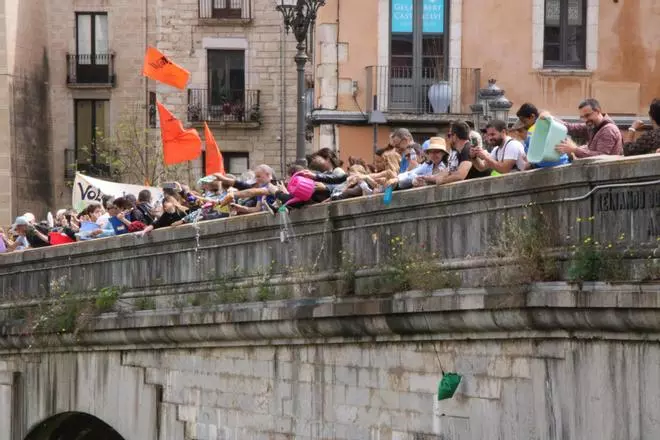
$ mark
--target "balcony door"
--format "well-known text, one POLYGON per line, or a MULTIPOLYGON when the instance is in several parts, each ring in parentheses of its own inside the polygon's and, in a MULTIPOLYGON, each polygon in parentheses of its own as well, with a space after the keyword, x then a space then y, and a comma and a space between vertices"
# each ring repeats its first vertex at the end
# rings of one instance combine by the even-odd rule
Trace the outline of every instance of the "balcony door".
POLYGON ((427 96, 429 87, 434 83, 447 78, 447 48, 448 40, 446 34, 447 24, 446 3, 450 0, 391 0, 391 30, 389 80, 389 112, 405 112, 426 113, 431 111, 427 96))
POLYGON ((208 99, 211 119, 219 118, 224 120, 233 115, 242 114, 242 110, 245 102, 245 55, 243 50, 208 50, 208 99))
POLYGON ((75 158, 78 171, 82 171, 89 175, 98 176, 109 174, 109 168, 100 149, 100 144, 109 130, 109 101, 105 100, 75 100, 75 158))
POLYGON ((76 62, 77 82, 82 83, 108 83, 110 79, 109 76, 109 66, 110 60, 108 30, 108 18, 106 13, 76 13, 76 62))

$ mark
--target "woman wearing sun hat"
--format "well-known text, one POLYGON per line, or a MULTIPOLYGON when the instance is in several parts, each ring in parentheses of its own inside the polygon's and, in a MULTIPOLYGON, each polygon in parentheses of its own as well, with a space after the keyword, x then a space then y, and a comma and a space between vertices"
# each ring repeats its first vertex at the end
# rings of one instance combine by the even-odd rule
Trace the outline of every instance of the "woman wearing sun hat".
POLYGON ((396 178, 387 183, 399 189, 406 189, 415 186, 422 186, 426 184, 428 179, 432 177, 448 170, 448 162, 449 152, 444 138, 440 137, 431 138, 425 152, 428 160, 415 168, 407 172, 399 174, 396 178))

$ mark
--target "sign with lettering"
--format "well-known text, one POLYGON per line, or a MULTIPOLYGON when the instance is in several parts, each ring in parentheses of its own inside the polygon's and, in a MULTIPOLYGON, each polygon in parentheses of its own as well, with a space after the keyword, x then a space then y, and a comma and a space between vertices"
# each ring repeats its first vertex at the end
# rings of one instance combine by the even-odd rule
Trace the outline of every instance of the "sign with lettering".
POLYGON ((599 222, 598 228, 607 234, 610 230, 623 231, 629 231, 629 236, 643 242, 656 242, 660 234, 660 185, 642 186, 600 191, 593 196, 593 207, 599 222))
POLYGON ((444 22, 445 0, 392 0, 391 21, 391 32, 396 33, 411 33, 413 30, 414 5, 423 4, 423 33, 444 33, 444 22))
POLYGON ((73 208, 79 212, 92 203, 101 203, 103 195, 109 195, 115 197, 120 197, 131 194, 137 197, 139 192, 146 189, 150 191, 152 195, 152 200, 157 200, 162 198, 162 190, 159 188, 113 182, 107 181, 86 176, 77 172, 73 187, 72 198, 73 208))
POLYGON ((600 212, 641 210, 648 209, 660 209, 660 188, 656 187, 647 188, 641 187, 640 188, 621 190, 611 190, 602 192, 597 195, 596 204, 596 211, 600 212))

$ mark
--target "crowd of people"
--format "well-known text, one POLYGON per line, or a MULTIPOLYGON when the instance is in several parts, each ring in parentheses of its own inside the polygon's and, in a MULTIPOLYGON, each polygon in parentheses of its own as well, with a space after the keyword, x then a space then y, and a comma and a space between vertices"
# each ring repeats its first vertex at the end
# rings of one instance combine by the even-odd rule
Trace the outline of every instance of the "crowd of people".
POLYGON ((0 228, 0 253, 4 253, 133 233, 142 236, 155 229, 260 212, 268 212, 272 214, 308 205, 382 193, 386 204, 392 192, 430 185, 441 185, 465 180, 570 164, 574 159, 601 155, 620 156, 660 153, 660 100, 653 101, 648 112, 653 126, 647 131, 641 121, 636 121, 624 135, 595 99, 586 99, 578 106, 582 123, 565 123, 569 137, 556 146, 559 161, 530 163, 527 154, 537 121, 553 117, 528 103, 522 105, 517 113, 518 121, 511 128, 505 121, 493 120, 488 122, 484 132, 474 131, 467 122, 458 120, 451 123, 445 137, 433 137, 420 144, 416 142, 408 129, 400 128, 392 132, 387 146, 375 152, 373 163, 352 156, 344 165, 333 150, 323 148, 308 157, 308 166, 290 165, 286 179, 279 180, 270 166, 260 165, 240 177, 220 174, 207 176, 199 180, 195 189, 176 182, 163 184, 163 200, 153 200, 149 190, 116 198, 109 195, 104 196, 101 204, 91 204, 80 212, 64 208, 40 223, 31 212, 19 216, 7 231, 0 228), (579 146, 574 139, 586 140, 579 146))

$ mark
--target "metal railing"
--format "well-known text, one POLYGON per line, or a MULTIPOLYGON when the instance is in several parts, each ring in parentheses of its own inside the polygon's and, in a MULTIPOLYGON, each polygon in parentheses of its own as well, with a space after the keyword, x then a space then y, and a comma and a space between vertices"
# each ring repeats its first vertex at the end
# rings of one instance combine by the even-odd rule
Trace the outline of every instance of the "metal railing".
POLYGON ((260 106, 260 90, 204 89, 188 89, 188 103, 187 114, 189 122, 200 122, 204 121, 213 122, 261 122, 262 117, 260 106))
POLYGON ((92 84, 109 85, 113 86, 116 84, 115 61, 115 53, 109 53, 107 54, 96 54, 92 55, 88 54, 67 54, 67 84, 71 85, 82 84, 92 84))
POLYGON ((199 18, 208 19, 239 19, 248 21, 252 19, 251 12, 251 6, 252 0, 199 0, 199 18))
POLYGON ((64 150, 65 161, 64 176, 66 180, 74 179, 76 172, 81 172, 89 176, 96 177, 103 177, 107 178, 112 176, 112 171, 110 165, 101 163, 82 162, 78 163, 77 161, 75 148, 69 148, 64 150))
POLYGON ((366 107, 368 111, 376 110, 391 113, 426 114, 467 114, 471 113, 469 106, 477 102, 480 83, 480 69, 468 68, 452 68, 446 69, 385 66, 368 66, 366 70, 366 107))

